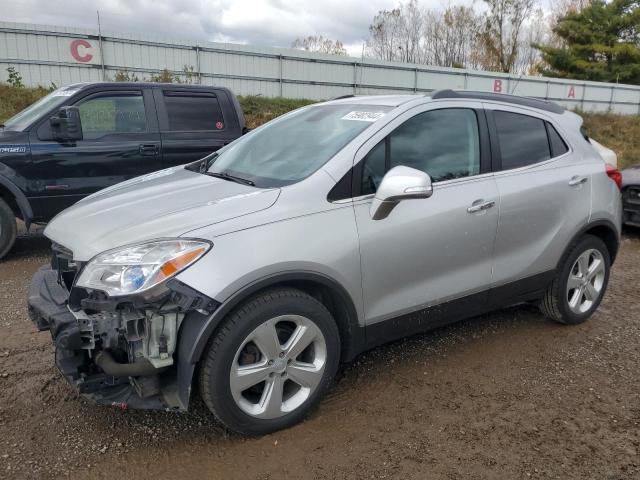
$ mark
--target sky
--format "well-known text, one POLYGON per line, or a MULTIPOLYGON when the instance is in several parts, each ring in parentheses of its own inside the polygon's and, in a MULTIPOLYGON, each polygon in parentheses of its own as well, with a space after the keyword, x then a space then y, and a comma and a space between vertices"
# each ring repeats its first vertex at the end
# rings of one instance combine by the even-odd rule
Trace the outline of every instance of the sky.
MULTIPOLYGON (((398 0, 105 0, 98 1, 81 0, 0 0, 0 21, 33 23, 97 29, 97 10, 99 10, 103 32, 131 32, 160 35, 171 38, 183 38, 280 47, 289 47, 296 39, 311 35, 318 35, 342 41, 351 56, 361 56, 362 47, 368 36, 368 27, 376 13, 383 9, 391 9, 398 5, 398 0)), ((423 6, 441 6, 445 4, 445 0, 421 0, 423 6)))

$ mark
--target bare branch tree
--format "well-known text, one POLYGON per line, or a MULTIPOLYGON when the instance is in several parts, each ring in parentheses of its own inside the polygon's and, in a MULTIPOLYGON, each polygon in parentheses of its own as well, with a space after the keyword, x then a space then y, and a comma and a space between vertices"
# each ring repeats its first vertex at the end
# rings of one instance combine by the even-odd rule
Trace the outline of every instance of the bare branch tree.
MULTIPOLYGON (((547 19, 541 9, 533 10, 534 0, 484 0, 490 10, 482 16, 471 6, 457 5, 442 9, 426 9, 421 7, 417 0, 411 0, 407 3, 400 3, 396 9, 379 11, 369 28, 370 35, 366 51, 368 55, 379 59, 450 67, 482 69, 506 72, 521 73, 535 72, 535 67, 540 60, 539 53, 531 45, 547 39, 550 30, 547 19)), ((578 2, 587 0, 562 0, 568 2, 578 2)))
POLYGON ((545 13, 542 9, 538 8, 531 13, 529 21, 523 26, 518 51, 512 72, 522 74, 534 75, 538 74, 542 61, 540 51, 533 46, 546 43, 551 35, 551 31, 549 19, 545 17, 545 13))
POLYGON ((518 52, 521 45, 523 25, 533 8, 534 0, 484 0, 489 9, 484 18, 484 24, 479 39, 479 45, 482 50, 482 67, 491 70, 496 70, 508 73, 513 71, 518 56, 518 52))
POLYGON ((426 13, 425 44, 427 63, 439 66, 466 68, 474 68, 478 64, 475 45, 479 33, 480 19, 471 7, 455 6, 442 11, 430 10, 426 13))
POLYGON ((333 41, 333 40, 324 38, 321 34, 321 36, 309 36, 302 39, 296 39, 292 44, 292 48, 300 49, 302 50, 327 54, 346 56, 347 52, 342 42, 338 40, 333 41))
POLYGON ((392 10, 382 10, 375 16, 369 29, 370 37, 367 43, 367 55, 384 60, 453 67, 473 67, 478 65, 475 45, 480 25, 479 17, 471 7, 461 6, 450 7, 445 10, 423 9, 417 0, 410 0, 407 4, 400 3, 398 7, 392 10))

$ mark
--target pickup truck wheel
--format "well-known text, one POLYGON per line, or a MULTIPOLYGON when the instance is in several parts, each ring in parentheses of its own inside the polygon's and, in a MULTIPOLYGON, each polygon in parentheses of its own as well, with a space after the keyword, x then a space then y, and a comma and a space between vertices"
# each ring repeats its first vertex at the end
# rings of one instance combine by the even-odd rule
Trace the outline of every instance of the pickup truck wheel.
POLYGON ((301 421, 320 400, 332 381, 339 363, 340 343, 337 326, 329 311, 316 299, 299 290, 288 288, 266 290, 248 300, 231 314, 210 341, 200 370, 200 390, 206 404, 221 423, 231 430, 248 435, 261 435, 285 428, 301 421))
POLYGON ((7 203, 2 199, 0 199, 0 258, 3 258, 10 250, 14 245, 17 234, 17 229, 16 220, 13 212, 7 203))
POLYGON ((591 235, 587 235, 576 244, 567 254, 558 274, 548 289, 540 304, 541 311, 552 320, 565 324, 578 324, 587 320, 598 307, 605 293, 609 278, 610 268, 610 257, 607 247, 601 239, 591 235))

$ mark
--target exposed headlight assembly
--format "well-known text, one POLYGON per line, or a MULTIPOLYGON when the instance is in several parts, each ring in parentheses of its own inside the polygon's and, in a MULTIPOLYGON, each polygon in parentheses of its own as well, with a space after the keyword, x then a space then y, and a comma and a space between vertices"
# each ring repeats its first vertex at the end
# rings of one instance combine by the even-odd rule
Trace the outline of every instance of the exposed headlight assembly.
POLYGON ((105 252, 94 257, 83 269, 76 283, 77 286, 104 291, 110 296, 118 296, 134 294, 146 291, 160 284, 178 273, 201 258, 212 247, 209 242, 199 240, 181 239, 151 241, 140 244, 123 247, 105 252))

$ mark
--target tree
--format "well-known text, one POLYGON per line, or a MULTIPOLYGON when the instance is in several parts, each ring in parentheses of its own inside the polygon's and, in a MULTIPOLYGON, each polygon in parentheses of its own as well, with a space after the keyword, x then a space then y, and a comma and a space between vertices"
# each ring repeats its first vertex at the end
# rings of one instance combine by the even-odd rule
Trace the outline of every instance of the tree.
POLYGON ((557 21, 553 31, 561 40, 560 45, 536 45, 540 50, 546 65, 539 69, 543 75, 565 78, 640 84, 640 0, 614 0, 608 3, 603 0, 594 0, 583 9, 571 9, 557 21))
POLYGON ((149 81, 157 83, 180 83, 179 78, 166 68, 157 73, 151 74, 149 81))
POLYGON ((296 39, 292 44, 292 48, 313 52, 335 55, 346 56, 347 52, 342 42, 338 40, 325 39, 321 34, 320 36, 309 36, 302 39, 296 39))
POLYGON ((23 88, 24 86, 22 77, 18 71, 13 67, 11 66, 7 68, 8 76, 7 83, 11 86, 15 88, 23 88))
MULTIPOLYGON (((482 69, 514 73, 531 73, 540 62, 540 52, 532 47, 532 43, 540 43, 548 40, 549 30, 548 21, 541 9, 533 10, 534 0, 484 0, 489 7, 488 13, 481 15, 471 6, 457 5, 442 9, 426 9, 421 7, 417 0, 410 0, 407 4, 400 3, 396 9, 379 11, 369 28, 370 37, 367 43, 367 54, 378 59, 449 67, 482 69)), ((563 0, 567 2, 577 2, 586 0, 563 0)))
POLYGON ((472 7, 460 6, 452 6, 443 11, 435 10, 427 11, 425 17, 426 22, 424 35, 425 41, 425 57, 426 63, 439 66, 463 68, 474 68, 478 66, 476 43, 480 26, 480 19, 472 7))
POLYGON ((490 70, 495 70, 507 73, 514 71, 522 41, 523 25, 533 8, 534 0, 484 0, 489 9, 485 15, 482 29, 479 36, 479 45, 481 49, 481 63, 483 68, 490 70))
POLYGON ((535 46, 550 40, 551 35, 551 31, 548 18, 546 18, 543 10, 539 8, 531 13, 529 23, 523 27, 520 44, 514 66, 512 71, 516 73, 532 75, 537 75, 543 63, 541 57, 540 52, 535 46))
POLYGON ((125 69, 123 70, 118 70, 115 75, 114 77, 114 81, 119 82, 138 82, 139 80, 138 76, 133 73, 129 72, 129 71, 125 69))
POLYGON ((370 37, 367 43, 367 53, 376 58, 389 61, 398 61, 414 63, 423 63, 424 57, 423 33, 426 22, 425 13, 419 6, 416 0, 410 0, 409 4, 400 4, 398 8, 390 10, 381 10, 374 18, 369 28, 370 37))

